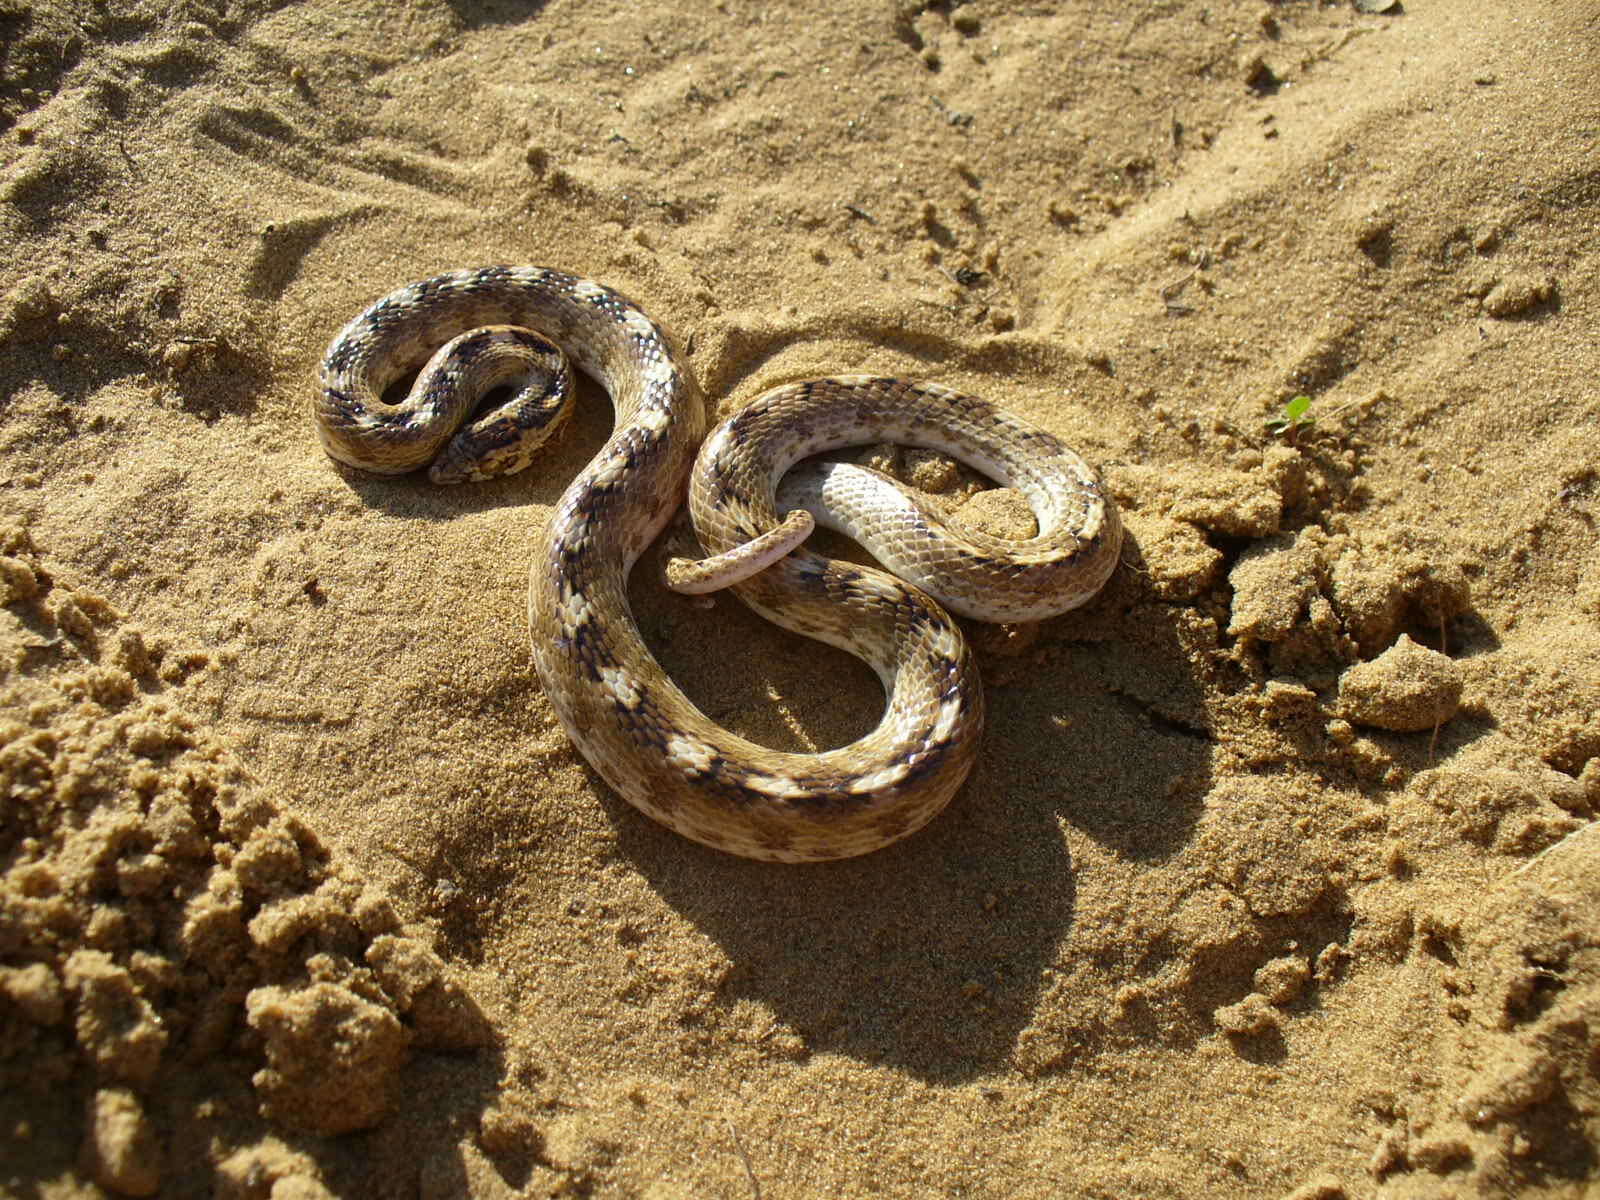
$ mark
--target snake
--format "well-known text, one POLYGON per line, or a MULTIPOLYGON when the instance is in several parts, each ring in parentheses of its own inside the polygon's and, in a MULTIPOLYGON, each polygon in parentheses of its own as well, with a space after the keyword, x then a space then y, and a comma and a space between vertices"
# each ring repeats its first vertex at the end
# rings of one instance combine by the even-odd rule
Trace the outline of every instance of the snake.
POLYGON ((925 827, 954 797, 975 762, 985 713, 980 677, 957 617, 992 622, 1039 621, 1082 605, 1098 593, 1118 563, 1123 526, 1098 472, 1050 433, 995 405, 936 383, 862 374, 796 381, 769 389, 708 432, 707 403, 682 357, 661 327, 621 293, 582 276, 538 266, 489 266, 447 272, 394 290, 345 324, 323 356, 313 410, 320 441, 331 458, 362 471, 394 475, 426 467, 436 483, 462 482, 518 471, 562 427, 572 394, 568 360, 610 394, 615 419, 609 438, 560 496, 529 570, 528 616, 534 668, 562 728, 599 777, 635 808, 686 838, 734 855, 771 862, 821 862, 874 852, 925 827), (876 727, 849 745, 808 753, 775 750, 741 737, 705 715, 674 683, 649 649, 626 599, 630 571, 685 502, 705 558, 670 563, 668 585, 687 592, 727 588, 772 623, 850 652, 881 680, 886 706, 876 727), (1004 539, 945 520, 936 503, 869 467, 815 456, 884 441, 946 453, 1024 495, 1038 523, 1033 537, 1004 539), (822 555, 800 544, 818 523, 856 539, 884 569, 822 555), (414 371, 409 391, 386 399, 414 371))

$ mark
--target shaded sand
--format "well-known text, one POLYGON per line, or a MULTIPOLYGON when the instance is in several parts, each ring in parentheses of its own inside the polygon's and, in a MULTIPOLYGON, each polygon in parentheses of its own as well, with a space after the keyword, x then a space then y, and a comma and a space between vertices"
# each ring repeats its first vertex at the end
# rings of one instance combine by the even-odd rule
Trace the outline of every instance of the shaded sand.
MULTIPOLYGON (((6 1195, 357 1196, 1580 1197, 1600 1173, 1600 558, 1595 544, 1600 436, 1600 12, 1588 2, 1487 5, 1414 0, 1386 16, 1309 3, 775 5, 12 3, 0 7, 0 426, 0 1188, 6 1195), (428 272, 491 261, 550 263, 617 285, 676 333, 722 412, 787 379, 850 370, 929 376, 1022 411, 1101 463, 1131 530, 1123 567, 1094 606, 1039 628, 976 632, 992 713, 978 770, 950 810, 918 837, 869 859, 807 870, 735 862, 658 830, 605 790, 572 751, 530 675, 524 576, 554 497, 606 434, 604 397, 527 477, 451 490, 344 475, 319 452, 306 412, 311 376, 326 341, 365 302, 428 272)), ((633 592, 651 644, 700 705, 731 728, 785 748, 843 744, 877 719, 877 688, 862 666, 771 630, 725 598, 708 611, 663 593, 645 568, 633 592)))

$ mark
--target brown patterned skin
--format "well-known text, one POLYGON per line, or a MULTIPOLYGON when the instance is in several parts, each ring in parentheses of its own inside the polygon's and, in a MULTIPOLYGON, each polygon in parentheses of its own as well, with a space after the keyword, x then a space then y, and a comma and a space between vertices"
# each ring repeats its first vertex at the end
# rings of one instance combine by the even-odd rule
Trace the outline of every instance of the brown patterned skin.
MULTIPOLYGON (((777 752, 734 735, 699 712, 664 673, 645 645, 625 600, 630 568, 677 509, 705 431, 705 402, 660 329, 631 302, 599 284, 540 267, 497 267, 455 272, 399 290, 351 321, 327 351, 316 415, 324 443, 339 460, 381 471, 421 466, 421 443, 446 444, 455 428, 425 430, 420 411, 471 410, 474 401, 423 396, 396 421, 378 400, 383 387, 437 346, 483 325, 531 327, 564 349, 612 395, 616 421, 610 439, 561 497, 530 575, 529 613, 535 667, 561 723, 589 763, 632 805, 686 837, 734 854, 774 861, 820 861, 868 853, 920 829, 948 803, 970 770, 981 733, 983 701, 975 664, 956 623, 924 589, 879 571, 798 551, 734 586, 744 601, 776 623, 848 650, 872 666, 886 688, 887 710, 876 729, 849 746, 814 754, 777 752)), ((883 478, 861 468, 803 468, 785 489, 784 509, 807 507, 820 523, 847 526, 885 563, 947 596, 959 612, 1001 620, 1035 619, 1079 605, 1096 592, 1118 561, 1121 527, 1092 470, 1052 437, 972 397, 906 380, 850 377, 775 388, 720 426, 705 445, 690 493, 696 532, 709 554, 733 553, 782 524, 777 485, 790 463, 850 443, 896 440, 947 450, 1026 493, 1039 517, 1039 536, 1016 543, 952 531, 913 500, 891 498, 883 478)), ((469 373, 445 362, 443 375, 469 373)))

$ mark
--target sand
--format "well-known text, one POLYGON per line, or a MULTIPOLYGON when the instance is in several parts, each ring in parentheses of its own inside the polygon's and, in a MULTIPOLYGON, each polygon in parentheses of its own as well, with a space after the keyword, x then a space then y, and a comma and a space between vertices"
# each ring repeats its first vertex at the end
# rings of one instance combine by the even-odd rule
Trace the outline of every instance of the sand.
MULTIPOLYGON (((1600 1177, 1600 337, 1600 7, 1580 0, 1500 5, 1414 0, 1371 14, 1344 3, 790 4, 6 2, 0 33, 0 1191, 9 1196, 1274 1197, 1584 1196, 1600 1177), (803 869, 738 862, 658 829, 606 789, 570 747, 529 668, 525 576, 555 498, 609 428, 599 390, 552 456, 521 477, 452 489, 343 472, 320 452, 307 411, 317 360, 337 328, 375 297, 432 272, 493 261, 558 265, 623 289, 675 334, 721 413, 793 378, 861 370, 930 378, 986 396, 1051 429, 1101 467, 1130 529, 1122 567, 1091 607, 1030 629, 974 630, 991 712, 977 771, 950 808, 923 833, 863 860, 803 869)), ((726 597, 706 609, 662 591, 648 555, 632 588, 643 628, 674 676, 717 721, 788 750, 845 744, 876 721, 881 697, 865 667, 768 627, 726 597)))

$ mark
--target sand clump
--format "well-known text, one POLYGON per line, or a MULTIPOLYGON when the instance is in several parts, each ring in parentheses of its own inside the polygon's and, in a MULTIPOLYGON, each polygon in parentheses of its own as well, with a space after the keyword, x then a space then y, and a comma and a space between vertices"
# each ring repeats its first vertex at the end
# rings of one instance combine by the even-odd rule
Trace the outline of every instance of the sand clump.
POLYGON ((126 1088, 100 1088, 94 1093, 84 1150, 84 1160, 91 1177, 112 1193, 131 1196, 149 1196, 157 1193, 161 1176, 161 1147, 156 1133, 136 1093, 126 1088))
POLYGON ((278 812, 235 760, 198 730, 173 689, 209 664, 207 656, 150 643, 96 595, 65 584, 43 565, 24 530, 1 529, 9 587, 5 710, 24 716, 0 729, 0 786, 6 798, 0 902, 0 1078, 29 1139, 41 1150, 81 1128, 80 1160, 91 1179, 118 1195, 176 1194, 169 1171, 192 1180, 196 1164, 164 1142, 182 1110, 173 1101, 193 1089, 207 1093, 206 1074, 249 1082, 259 1115, 237 1110, 229 1139, 246 1142, 269 1121, 322 1136, 373 1128, 394 1112, 415 1047, 469 1052, 489 1042, 482 1015, 418 931, 406 932, 385 894, 340 871, 305 825, 278 812), (79 1109, 82 1118, 54 1125, 27 1119, 43 1088, 51 1095, 42 1111, 79 1109))
POLYGON ((1458 709, 1463 682, 1461 671, 1448 656, 1422 646, 1403 633, 1397 642, 1376 659, 1354 665, 1339 678, 1338 704, 1343 716, 1357 724, 1400 732, 1413 732, 1437 726, 1452 718, 1458 709))
POLYGON ((393 1010, 332 983, 320 982, 299 989, 264 987, 253 989, 246 1001, 247 1021, 264 1039, 268 1067, 253 1077, 266 1114, 291 1126, 334 1135, 373 1127, 392 1111, 399 1072, 406 1059, 407 1036, 393 1010))
POLYGON ((1591 925, 1573 915, 1600 906, 1600 882, 1593 871, 1593 826, 1550 847, 1467 912, 1434 914, 1423 929, 1430 953, 1447 965, 1442 977, 1449 1007, 1466 1034, 1442 1068, 1445 1087, 1430 1102, 1391 1109, 1391 1132, 1380 1144, 1369 1165, 1378 1182, 1417 1170, 1479 1192, 1516 1192, 1540 1172, 1534 1163, 1587 1155, 1576 1115, 1592 1105, 1600 1050, 1600 1014, 1590 982, 1600 970, 1600 950, 1591 925))

